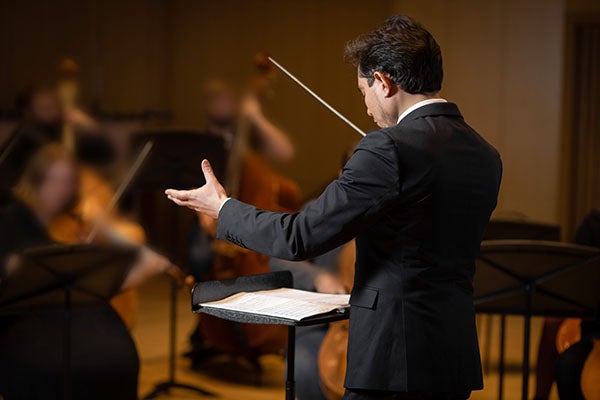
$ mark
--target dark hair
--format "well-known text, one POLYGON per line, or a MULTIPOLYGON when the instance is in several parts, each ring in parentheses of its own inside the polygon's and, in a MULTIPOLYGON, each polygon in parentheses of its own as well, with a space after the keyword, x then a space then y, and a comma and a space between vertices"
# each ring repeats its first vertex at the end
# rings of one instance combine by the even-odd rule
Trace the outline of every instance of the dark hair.
POLYGON ((395 15, 386 20, 384 24, 372 31, 361 35, 355 39, 347 43, 345 50, 345 60, 358 67, 360 75, 368 80, 369 87, 373 84, 374 79, 373 74, 377 71, 385 74, 404 91, 413 94, 433 93, 441 90, 443 75, 441 50, 434 38, 424 27, 407 15, 395 15))
POLYGON ((55 93, 51 86, 44 83, 35 83, 28 86, 22 89, 17 95, 15 99, 15 109, 19 117, 23 118, 32 105, 34 99, 37 95, 41 94, 50 93, 55 93))

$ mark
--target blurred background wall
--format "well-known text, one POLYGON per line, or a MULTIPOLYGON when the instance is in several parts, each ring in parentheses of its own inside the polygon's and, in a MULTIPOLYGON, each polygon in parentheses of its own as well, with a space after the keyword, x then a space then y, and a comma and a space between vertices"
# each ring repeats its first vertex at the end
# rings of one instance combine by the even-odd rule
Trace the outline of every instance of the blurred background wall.
MULTIPOLYGON (((10 118, 15 94, 30 81, 51 80, 61 57, 72 56, 82 67, 84 97, 90 108, 110 113, 133 113, 149 110, 172 112, 175 125, 202 128, 201 92, 204 81, 218 76, 242 87, 252 70, 252 56, 265 50, 364 130, 375 129, 356 90, 355 71, 342 60, 344 42, 371 28, 393 13, 408 13, 424 24, 434 35, 442 47, 445 69, 443 96, 458 103, 467 121, 502 152, 505 172, 498 213, 516 211, 543 222, 559 222, 561 214, 560 193, 561 152, 564 99, 565 32, 569 14, 600 10, 599 0, 381 0, 371 1, 345 0, 311 1, 273 0, 172 0, 84 1, 74 0, 0 1, 0 114, 10 118)), ((274 95, 265 106, 266 114, 290 133, 297 148, 297 159, 284 170, 298 181, 306 194, 315 190, 335 175, 342 150, 359 136, 285 77, 279 76, 274 95)))

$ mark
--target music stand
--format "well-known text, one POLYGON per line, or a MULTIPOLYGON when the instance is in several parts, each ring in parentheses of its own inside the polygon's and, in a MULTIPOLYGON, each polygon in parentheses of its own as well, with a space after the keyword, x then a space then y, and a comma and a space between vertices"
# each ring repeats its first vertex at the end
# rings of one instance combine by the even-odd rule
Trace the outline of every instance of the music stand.
POLYGON ((483 241, 474 280, 474 301, 477 311, 483 313, 519 315, 524 317, 524 339, 522 375, 522 399, 527 400, 528 395, 530 328, 532 316, 591 317, 595 315, 600 291, 600 249, 556 242, 525 240, 483 241))
POLYGON ((298 321, 290 319, 229 310, 201 307, 199 304, 220 300, 240 292, 249 292, 293 287, 293 279, 290 271, 279 271, 276 272, 246 276, 225 280, 202 282, 196 284, 192 290, 192 312, 197 313, 203 313, 231 321, 241 323, 286 325, 288 329, 288 340, 285 396, 285 400, 295 400, 295 380, 294 376, 295 358, 295 343, 296 327, 331 323, 349 318, 348 309, 341 313, 336 311, 311 317, 298 321))
MULTIPOLYGON (((154 145, 144 164, 142 173, 137 177, 134 186, 137 189, 163 193, 166 188, 185 189, 202 186, 205 182, 201 168, 201 161, 205 158, 209 159, 217 177, 223 177, 225 168, 226 151, 223 139, 219 136, 202 134, 198 131, 166 129, 144 131, 134 135, 133 149, 139 148, 149 141, 153 141, 154 145)), ((174 281, 171 286, 170 296, 169 353, 169 377, 166 381, 157 383, 154 389, 143 399, 152 399, 164 392, 168 392, 172 388, 180 388, 194 391, 205 396, 215 396, 215 394, 205 389, 188 384, 177 382, 175 375, 176 347, 176 328, 177 294, 178 287, 174 281)), ((179 242, 177 238, 180 226, 180 208, 168 201, 165 196, 161 195, 162 203, 170 209, 170 228, 164 229, 169 233, 166 253, 180 266, 182 260, 177 251, 179 242)))
POLYGON ((100 301, 107 303, 119 290, 130 268, 137 256, 137 250, 130 248, 120 248, 91 245, 51 245, 28 250, 21 254, 21 263, 17 271, 7 277, 0 291, 0 313, 5 315, 16 314, 34 309, 51 309, 62 308, 64 312, 64 342, 63 346, 64 368, 64 393, 67 400, 72 399, 71 320, 72 305, 100 301))
MULTIPOLYGON (((484 240, 539 240, 559 242, 561 239, 561 229, 559 225, 545 223, 523 219, 511 219, 495 218, 490 221, 484 234, 484 240)), ((498 369, 498 400, 502 400, 503 396, 505 363, 505 355, 506 314, 500 314, 500 337, 498 369)), ((484 352, 484 366, 485 370, 489 370, 490 349, 491 339, 491 321, 488 321, 486 332, 486 340, 484 352)))

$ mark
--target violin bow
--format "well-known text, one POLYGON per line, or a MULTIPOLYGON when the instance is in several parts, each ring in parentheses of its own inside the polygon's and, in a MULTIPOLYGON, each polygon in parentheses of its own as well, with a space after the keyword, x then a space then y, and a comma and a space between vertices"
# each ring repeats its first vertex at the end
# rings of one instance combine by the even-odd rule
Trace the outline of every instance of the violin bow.
POLYGON ((150 139, 144 146, 136 158, 134 163, 129 170, 108 204, 103 211, 99 218, 95 222, 85 241, 87 243, 91 243, 97 235, 103 222, 115 206, 148 155, 153 147, 153 143, 150 139))
POLYGON ((2 149, 0 152, 0 166, 1 166, 11 152, 13 148, 16 144, 18 140, 20 135, 20 131, 19 130, 16 134, 12 135, 3 143, 2 144, 2 149))
POLYGON ((295 82, 324 106, 328 109, 339 118, 364 137, 367 134, 339 112, 304 84, 296 77, 280 64, 271 57, 268 57, 268 60, 272 63, 285 74, 295 82))

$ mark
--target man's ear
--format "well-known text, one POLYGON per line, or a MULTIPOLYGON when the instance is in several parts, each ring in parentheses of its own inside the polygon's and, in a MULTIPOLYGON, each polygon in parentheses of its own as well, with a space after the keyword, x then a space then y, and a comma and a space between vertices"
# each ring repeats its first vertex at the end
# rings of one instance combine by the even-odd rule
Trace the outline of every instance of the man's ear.
POLYGON ((385 96, 386 97, 390 97, 394 95, 397 91, 397 87, 387 75, 377 71, 373 75, 375 82, 373 83, 380 85, 380 87, 385 96))

